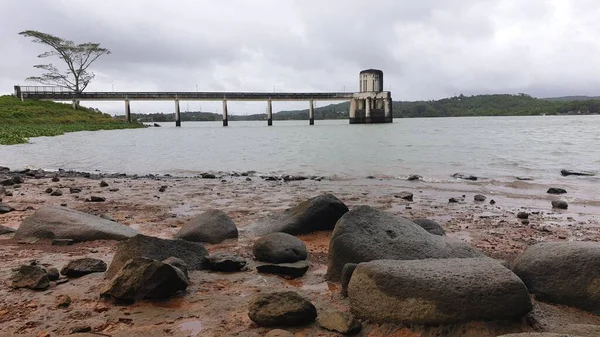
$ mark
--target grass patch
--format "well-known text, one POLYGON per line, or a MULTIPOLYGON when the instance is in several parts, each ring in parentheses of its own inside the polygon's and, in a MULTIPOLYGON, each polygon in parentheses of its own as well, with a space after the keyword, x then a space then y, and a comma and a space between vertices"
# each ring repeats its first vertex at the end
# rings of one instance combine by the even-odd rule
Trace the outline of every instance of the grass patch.
POLYGON ((85 123, 63 124, 32 124, 14 125, 0 126, 0 145, 12 145, 16 144, 27 143, 30 138, 44 136, 55 136, 62 135, 67 132, 87 131, 110 130, 121 129, 140 128, 144 127, 143 125, 138 123, 110 122, 106 123, 85 123))

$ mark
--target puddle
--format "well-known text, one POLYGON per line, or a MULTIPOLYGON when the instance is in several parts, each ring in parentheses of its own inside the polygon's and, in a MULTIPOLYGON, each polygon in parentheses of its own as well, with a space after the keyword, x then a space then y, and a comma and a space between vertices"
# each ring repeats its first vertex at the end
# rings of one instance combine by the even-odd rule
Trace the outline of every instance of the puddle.
POLYGON ((181 331, 187 332, 189 333, 189 337, 197 337, 203 329, 202 328, 202 324, 200 321, 194 320, 196 321, 190 321, 182 323, 178 326, 181 331))

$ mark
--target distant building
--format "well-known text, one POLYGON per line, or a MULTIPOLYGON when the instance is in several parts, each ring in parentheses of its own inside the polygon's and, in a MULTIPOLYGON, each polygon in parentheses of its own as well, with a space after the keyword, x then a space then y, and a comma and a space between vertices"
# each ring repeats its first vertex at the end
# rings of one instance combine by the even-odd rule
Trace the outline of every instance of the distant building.
POLYGON ((354 98, 350 101, 350 124, 392 123, 392 104, 391 93, 383 90, 384 85, 383 78, 383 71, 374 69, 368 69, 360 72, 359 77, 359 92, 354 94, 354 98))

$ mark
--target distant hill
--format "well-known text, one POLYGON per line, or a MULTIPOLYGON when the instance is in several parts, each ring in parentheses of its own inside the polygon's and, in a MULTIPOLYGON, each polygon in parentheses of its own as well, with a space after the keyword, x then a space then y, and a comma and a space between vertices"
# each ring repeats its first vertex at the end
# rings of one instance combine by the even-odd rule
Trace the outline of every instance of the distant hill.
MULTIPOLYGON (((434 117, 487 116, 516 116, 537 115, 596 114, 600 113, 600 97, 596 98, 581 96, 570 96, 574 97, 586 97, 586 99, 564 99, 560 98, 540 99, 524 94, 515 95, 503 94, 481 95, 466 96, 462 95, 438 100, 422 101, 393 101, 393 118, 434 117)), ((344 102, 315 108, 315 119, 348 119, 349 102, 344 102)), ((182 121, 217 121, 223 119, 221 114, 205 112, 181 112, 182 121)), ((308 109, 298 110, 281 111, 273 114, 273 120, 301 120, 308 119, 308 109)), ((146 122, 159 122, 174 121, 174 113, 156 113, 144 115, 134 115, 136 120, 146 122)), ((266 114, 253 114, 251 115, 230 115, 230 120, 266 120, 266 114)))
POLYGON ((563 96, 561 97, 556 97, 542 98, 543 100, 554 101, 578 101, 595 100, 599 100, 600 96, 563 96))

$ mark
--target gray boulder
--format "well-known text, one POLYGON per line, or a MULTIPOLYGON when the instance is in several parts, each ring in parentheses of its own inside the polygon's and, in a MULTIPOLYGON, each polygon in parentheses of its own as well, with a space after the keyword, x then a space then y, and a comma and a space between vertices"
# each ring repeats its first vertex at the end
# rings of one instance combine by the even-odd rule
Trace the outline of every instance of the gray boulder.
POLYGON ((234 239, 238 237, 238 231, 236 226, 232 219, 224 212, 219 210, 209 210, 196 216, 187 222, 179 231, 175 236, 177 238, 195 242, 201 242, 213 244, 219 243, 227 239, 234 239))
POLYGON ((0 214, 3 214, 8 213, 14 210, 14 208, 4 203, 1 203, 0 201, 0 214))
POLYGON ((283 233, 273 233, 260 238, 254 242, 253 249, 253 253, 258 261, 274 263, 291 263, 307 259, 307 248, 303 241, 289 234, 283 233))
POLYGON ((174 257, 170 257, 166 259, 161 262, 168 264, 169 264, 176 268, 177 268, 183 272, 185 276, 189 278, 188 268, 186 263, 182 260, 178 258, 174 257))
POLYGON ((76 278, 84 276, 88 274, 94 273, 105 272, 107 269, 107 264, 103 261, 99 259, 89 258, 83 258, 71 261, 65 266, 61 270, 61 274, 70 278, 76 278))
POLYGON ((555 195, 561 194, 565 194, 568 192, 564 189, 560 188, 556 188, 552 187, 553 188, 549 188, 547 192, 549 194, 557 194, 555 195))
POLYGON ((182 271, 172 265, 155 260, 143 257, 137 257, 128 261, 102 292, 102 296, 109 297, 120 301, 131 302, 144 299, 161 299, 170 297, 180 291, 187 289, 189 281, 182 271))
POLYGON ((11 228, 6 226, 0 225, 0 235, 8 234, 16 232, 15 231, 15 230, 11 228))
POLYGON ((345 264, 342 270, 341 281, 341 294, 345 297, 349 296, 348 295, 348 285, 352 276, 353 273, 357 266, 357 264, 353 263, 348 263, 346 264, 345 264))
POLYGON ((311 302, 294 292, 289 291, 287 292, 278 292, 259 295, 252 299, 249 307, 249 311, 248 315, 251 320, 260 326, 295 326, 304 325, 313 322, 317 316, 317 311, 315 307, 311 302))
POLYGON ((251 230, 258 235, 264 235, 277 232, 282 232, 294 235, 309 233, 320 230, 330 230, 334 228, 338 219, 348 211, 348 207, 340 200, 331 194, 325 194, 310 199, 280 213, 273 214, 262 219, 251 226, 251 230))
POLYGON ((320 326, 325 329, 332 331, 338 332, 342 334, 352 334, 356 333, 361 330, 362 324, 350 313, 344 312, 335 311, 329 312, 322 313, 317 317, 317 321, 320 326))
POLYGON ((106 278, 113 278, 119 270, 124 267, 128 260, 138 257, 145 257, 160 261, 173 257, 183 260, 190 270, 197 270, 206 268, 208 253, 205 247, 200 243, 191 242, 183 240, 171 240, 148 236, 140 234, 126 241, 120 242, 113 259, 106 273, 106 278))
POLYGON ((512 270, 523 280, 531 293, 535 295, 538 300, 578 307, 589 311, 598 312, 600 308, 600 287, 598 283, 600 279, 600 243, 592 242, 563 242, 559 243, 539 243, 529 248, 515 260, 512 270))
POLYGON ((568 210, 568 204, 566 201, 560 200, 554 200, 550 202, 553 208, 566 210, 567 208, 568 210))
POLYGON ((230 254, 228 253, 221 252, 210 255, 208 259, 209 261, 209 266, 210 270, 222 272, 236 272, 241 270, 247 266, 247 262, 242 256, 230 254))
POLYGON ((50 285, 49 281, 49 277, 44 269, 38 266, 30 265, 22 265, 16 273, 12 277, 12 288, 26 288, 36 290, 43 290, 47 289, 50 285))
POLYGON ((526 287, 516 275, 496 261, 486 258, 467 258, 461 259, 392 260, 379 260, 359 264, 353 274, 348 289, 348 296, 352 312, 362 318, 381 323, 386 322, 422 324, 446 324, 482 320, 502 320, 524 317, 533 307, 526 287))
POLYGON ((32 215, 24 220, 18 229, 15 234, 15 239, 20 240, 34 238, 63 239, 72 239, 76 241, 109 240, 124 240, 136 235, 137 231, 126 226, 88 214, 63 207, 49 206, 43 206, 32 215))
POLYGON ((307 261, 299 261, 294 263, 278 263, 280 264, 266 263, 258 264, 256 267, 257 271, 261 273, 274 274, 285 276, 287 276, 290 278, 297 278, 303 276, 309 268, 309 265, 307 261))
POLYGON ((383 259, 406 260, 411 260, 433 258, 459 258, 480 257, 484 255, 467 244, 444 237, 430 234, 424 229, 409 220, 376 209, 369 206, 358 206, 343 216, 338 222, 333 232, 329 247, 327 279, 336 282, 340 280, 342 269, 346 263, 357 263, 383 259))
POLYGON ((441 225, 434 221, 429 219, 423 218, 419 218, 417 219, 413 219, 412 222, 413 222, 421 227, 431 234, 442 236, 445 236, 445 231, 441 225))

